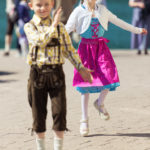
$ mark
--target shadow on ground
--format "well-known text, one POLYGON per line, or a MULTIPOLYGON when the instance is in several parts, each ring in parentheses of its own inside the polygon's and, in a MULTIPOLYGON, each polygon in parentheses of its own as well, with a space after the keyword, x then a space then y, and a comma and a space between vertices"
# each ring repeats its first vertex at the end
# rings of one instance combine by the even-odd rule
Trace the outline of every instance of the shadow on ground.
MULTIPOLYGON (((18 74, 15 72, 10 72, 4 71, 0 71, 0 76, 4 76, 18 74)), ((7 83, 16 82, 18 80, 8 79, 6 80, 0 80, 0 83, 7 83)))
POLYGON ((0 76, 7 75, 17 74, 15 73, 17 72, 12 72, 0 71, 0 76))
POLYGON ((0 83, 7 83, 16 82, 18 80, 0 80, 0 83))
POLYGON ((149 137, 150 139, 150 133, 119 133, 115 134, 95 134, 87 136, 88 137, 102 136, 121 136, 134 137, 149 137))

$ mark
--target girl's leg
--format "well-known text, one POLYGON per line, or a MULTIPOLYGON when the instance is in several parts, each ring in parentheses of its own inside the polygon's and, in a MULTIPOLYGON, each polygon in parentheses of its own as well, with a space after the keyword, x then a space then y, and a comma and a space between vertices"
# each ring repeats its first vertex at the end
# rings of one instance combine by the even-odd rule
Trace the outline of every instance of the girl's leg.
POLYGON ((36 133, 36 140, 37 150, 45 150, 45 132, 41 132, 43 133, 36 133))
POLYGON ((81 97, 81 110, 82 112, 80 124, 80 133, 83 137, 84 136, 88 135, 89 130, 88 127, 88 107, 89 93, 85 93, 87 94, 82 94, 81 97))
POLYGON ((63 146, 63 143, 64 131, 54 131, 54 150, 62 150, 63 146))
POLYGON ((82 119, 83 120, 87 120, 88 118, 88 103, 89 97, 89 93, 84 93, 86 94, 82 94, 81 97, 81 105, 82 117, 81 115, 82 119))
POLYGON ((104 105, 104 101, 109 91, 109 89, 106 89, 102 91, 99 96, 98 101, 98 105, 101 106, 99 105, 104 105))
POLYGON ((103 90, 100 94, 99 97, 94 103, 95 108, 99 111, 101 119, 108 120, 109 120, 110 117, 105 107, 104 106, 104 101, 109 91, 109 89, 107 89, 103 90))

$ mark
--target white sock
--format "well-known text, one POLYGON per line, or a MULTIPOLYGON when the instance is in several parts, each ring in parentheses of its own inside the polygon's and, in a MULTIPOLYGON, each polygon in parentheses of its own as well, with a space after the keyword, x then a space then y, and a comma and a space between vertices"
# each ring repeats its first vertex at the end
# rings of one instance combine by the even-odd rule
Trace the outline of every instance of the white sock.
MULTIPOLYGON (((81 107, 82 113, 81 120, 87 120, 88 118, 88 103, 89 97, 89 93, 84 93, 86 94, 82 94, 81 97, 81 107)), ((87 123, 82 123, 80 127, 83 128, 87 128, 87 123)))
POLYGON ((45 138, 36 138, 36 140, 37 150, 45 150, 45 138))
POLYGON ((89 97, 89 93, 84 93, 86 94, 82 94, 81 97, 81 104, 82 116, 82 120, 84 120, 88 119, 88 103, 89 97))
POLYGON ((104 101, 109 91, 109 89, 106 89, 102 91, 101 92, 98 99, 98 105, 101 106, 99 105, 104 105, 104 101))
POLYGON ((62 150, 63 146, 63 138, 56 138, 55 136, 54 141, 54 150, 62 150))

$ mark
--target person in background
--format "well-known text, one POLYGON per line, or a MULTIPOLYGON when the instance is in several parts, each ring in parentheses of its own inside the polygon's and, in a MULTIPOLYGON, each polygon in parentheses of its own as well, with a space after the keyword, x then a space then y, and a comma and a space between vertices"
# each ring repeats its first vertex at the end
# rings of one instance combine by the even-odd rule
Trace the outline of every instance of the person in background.
POLYGON ((24 30, 24 24, 30 21, 30 10, 27 3, 27 0, 21 0, 19 3, 18 8, 17 6, 18 14, 18 35, 19 43, 21 47, 20 55, 24 57, 27 55, 28 51, 28 44, 26 36, 24 30))
POLYGON ((60 6, 62 9, 62 11, 60 21, 64 24, 66 24, 69 16, 73 9, 75 4, 76 4, 77 0, 54 0, 54 6, 53 11, 54 15, 56 11, 60 6))
MULTIPOLYGON (((69 16, 70 14, 73 10, 80 2, 80 0, 54 0, 54 7, 52 12, 52 16, 54 16, 55 13, 58 8, 61 7, 62 9, 62 11, 60 21, 64 24, 66 24, 69 16)), ((73 31, 70 35, 71 38, 74 46, 75 47, 77 46, 80 39, 80 37, 74 32, 73 31)))
POLYGON ((105 120, 109 120, 110 116, 106 109, 105 104, 104 105, 107 94, 111 91, 113 91, 120 85, 118 73, 114 60, 108 47, 106 44, 109 41, 103 37, 105 30, 108 30, 108 26, 109 22, 114 24, 125 30, 132 32, 136 34, 147 34, 147 30, 143 28, 138 28, 131 25, 125 22, 112 13, 103 5, 99 4, 100 1, 92 0, 83 0, 81 5, 75 8, 71 14, 66 25, 66 30, 70 33, 75 30, 82 38, 78 49, 78 53, 85 67, 94 71, 92 72, 93 80, 92 85, 84 81, 79 74, 76 69, 74 71, 73 86, 76 87, 77 91, 81 93, 81 109, 82 111, 80 123, 80 134, 83 136, 87 136, 89 132, 89 128, 88 119, 89 121, 88 113, 88 109, 89 93, 100 93, 96 100, 94 101, 94 105, 100 114, 100 118, 105 120))
MULTIPOLYGON (((11 44, 12 40, 12 36, 15 25, 17 24, 18 18, 17 6, 19 2, 18 0, 6 0, 6 6, 7 22, 7 28, 5 38, 5 45, 4 52, 4 56, 9 56, 10 52, 11 44)), ((19 48, 19 45, 16 46, 19 48)))
MULTIPOLYGON (((137 26, 135 27, 145 28, 149 30, 150 26, 150 13, 145 13, 146 8, 146 4, 144 0, 129 0, 129 6, 133 8, 132 25, 137 26)), ((148 39, 149 35, 149 32, 147 35, 137 34, 132 33, 131 36, 131 49, 136 49, 138 50, 137 54, 140 55, 143 49, 146 56, 148 53, 148 44, 150 40, 148 39)))

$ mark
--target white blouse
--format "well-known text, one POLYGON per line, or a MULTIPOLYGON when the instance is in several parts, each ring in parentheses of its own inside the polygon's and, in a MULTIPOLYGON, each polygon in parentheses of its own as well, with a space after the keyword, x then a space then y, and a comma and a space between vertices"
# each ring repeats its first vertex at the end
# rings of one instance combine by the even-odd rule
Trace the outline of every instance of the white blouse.
MULTIPOLYGON (((73 31, 75 31, 79 34, 81 34, 85 32, 88 28, 90 25, 92 16, 92 12, 89 11, 87 7, 86 3, 83 3, 83 4, 85 8, 84 8, 80 5, 74 9, 69 18, 65 27, 66 27, 67 32, 69 33, 73 31)), ((105 6, 100 4, 96 4, 95 7, 94 14, 95 12, 95 17, 97 17, 100 23, 106 31, 107 29, 108 31, 108 22, 110 22, 123 29, 134 33, 139 34, 142 32, 142 28, 135 27, 129 24, 118 18, 117 17, 117 16, 110 12, 105 6)))

